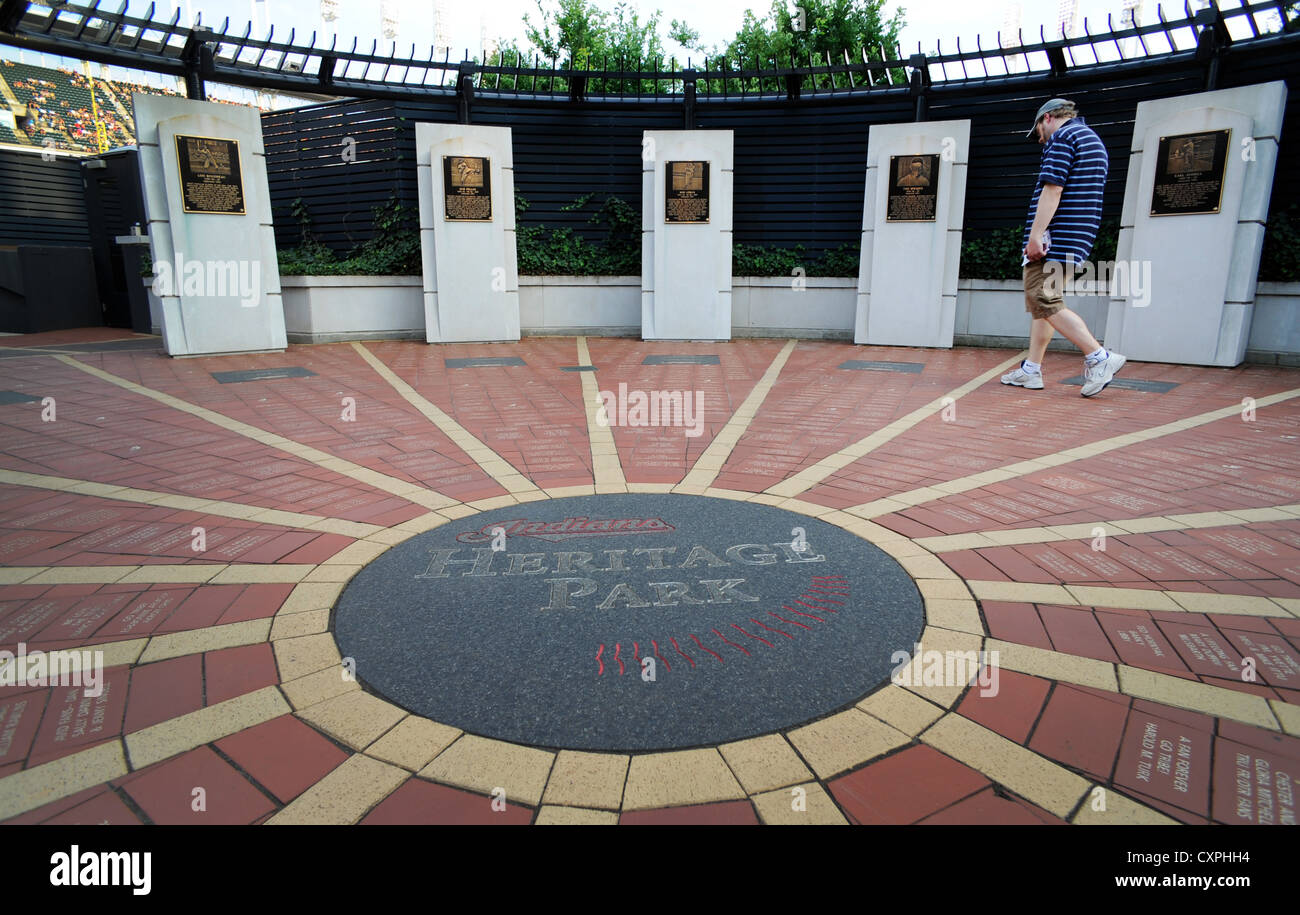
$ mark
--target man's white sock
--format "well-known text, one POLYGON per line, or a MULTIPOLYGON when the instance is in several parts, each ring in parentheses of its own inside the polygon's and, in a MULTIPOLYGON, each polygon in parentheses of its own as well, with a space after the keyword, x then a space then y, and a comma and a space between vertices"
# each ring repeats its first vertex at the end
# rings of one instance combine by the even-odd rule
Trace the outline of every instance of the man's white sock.
POLYGON ((1041 374, 1041 364, 1025 360, 1022 363, 1022 370, 1027 374, 1041 374))
POLYGON ((1108 357, 1109 355, 1108 351, 1103 347, 1099 347, 1094 353, 1087 354, 1085 358, 1088 363, 1100 361, 1108 357))

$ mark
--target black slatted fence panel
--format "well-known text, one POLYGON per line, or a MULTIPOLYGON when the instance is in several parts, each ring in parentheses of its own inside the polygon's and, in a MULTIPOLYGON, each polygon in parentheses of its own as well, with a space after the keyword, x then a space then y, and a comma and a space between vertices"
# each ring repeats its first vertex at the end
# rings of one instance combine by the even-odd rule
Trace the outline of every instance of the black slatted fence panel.
POLYGON ((415 200, 415 164, 401 144, 402 127, 394 116, 392 102, 370 100, 341 102, 265 114, 262 121, 272 207, 278 246, 291 247, 301 243, 300 225, 293 215, 294 201, 301 200, 310 218, 313 237, 342 253, 373 237, 373 210, 395 194, 415 200))
POLYGON ((1064 96, 1077 104, 1085 122, 1096 131, 1108 149, 1109 169, 1103 201, 1103 218, 1119 218, 1122 205, 1136 107, 1139 101, 1200 90, 1202 76, 1199 69, 1185 64, 1138 75, 1118 73, 1071 78, 1067 85, 1044 81, 1017 91, 970 87, 933 91, 929 99, 929 120, 971 118, 971 140, 965 210, 965 227, 978 233, 1024 222, 1040 164, 1041 146, 1025 135, 1040 104, 1052 96, 1064 96))
MULTIPOLYGON (((734 240, 745 245, 803 246, 811 257, 859 238, 869 126, 912 120, 912 100, 905 89, 805 98, 797 101, 701 99, 696 107, 696 128, 735 130, 734 240)), ((1024 135, 1039 104, 1055 95, 1076 100, 1085 118, 1107 145, 1111 166, 1104 199, 1104 217, 1120 215, 1135 111, 1140 101, 1202 91, 1205 69, 1187 54, 1164 62, 1084 68, 1057 78, 1043 76, 931 87, 927 97, 929 121, 970 118, 972 125, 964 226, 977 233, 1024 223, 1037 173, 1041 148, 1024 135)), ((312 212, 316 236, 340 252, 371 236, 371 208, 395 194, 405 204, 416 207, 415 123, 456 121, 454 100, 413 101, 337 103, 263 115, 278 243, 297 244, 297 228, 288 213, 294 198, 302 198, 312 212), (345 164, 340 156, 345 135, 358 139, 357 163, 345 164)), ((473 124, 508 126, 512 129, 516 190, 531 203, 521 223, 565 228, 595 240, 605 231, 587 221, 606 196, 619 196, 640 211, 642 131, 677 128, 684 126, 681 100, 594 100, 587 103, 483 96, 475 96, 470 115, 473 124), (592 201, 579 212, 562 209, 588 192, 592 201)), ((1220 89, 1283 78, 1289 89, 1282 158, 1300 148, 1300 59, 1280 42, 1229 55, 1220 74, 1220 89)), ((1272 206, 1274 213, 1300 201, 1300 177, 1293 168, 1278 165, 1272 206)))
POLYGON ((811 257, 860 238, 870 124, 911 120, 911 103, 906 94, 892 93, 871 98, 814 99, 793 103, 770 103, 762 109, 742 102, 714 103, 699 106, 697 122, 701 129, 733 129, 735 163, 733 217, 734 241, 738 244, 789 247, 802 244, 811 257))
POLYGON ((1279 213, 1291 207, 1300 207, 1300 177, 1295 166, 1300 150, 1300 61, 1294 53, 1288 54, 1280 49, 1264 53, 1233 56, 1226 64, 1221 81, 1224 88, 1282 79, 1286 81, 1288 90, 1286 106, 1279 146, 1279 159, 1275 169, 1273 193, 1270 202, 1270 214, 1279 213))
POLYGON ((515 102, 511 104, 481 104, 474 108, 474 123, 512 128, 516 191, 530 203, 522 219, 524 225, 545 225, 549 228, 571 228, 574 233, 596 241, 608 230, 604 225, 593 225, 589 220, 608 196, 622 198, 640 214, 643 136, 645 130, 680 128, 682 115, 678 107, 648 103, 586 104, 530 106, 515 102), (593 196, 581 210, 563 210, 588 193, 593 196))
POLYGON ((41 244, 68 245, 88 245, 87 215, 79 161, 64 156, 46 162, 39 153, 0 150, 0 245, 41 244))

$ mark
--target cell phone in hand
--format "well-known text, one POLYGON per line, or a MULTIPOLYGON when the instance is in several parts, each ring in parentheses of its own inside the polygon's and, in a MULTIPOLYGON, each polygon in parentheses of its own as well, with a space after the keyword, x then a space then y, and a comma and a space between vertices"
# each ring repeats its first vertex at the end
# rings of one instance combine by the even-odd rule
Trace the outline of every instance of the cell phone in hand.
MULTIPOLYGON (((1051 240, 1050 235, 1050 231, 1044 230, 1043 239, 1042 243, 1044 252, 1045 254, 1050 248, 1051 240)), ((1026 251, 1022 251, 1022 266, 1027 266, 1030 262, 1026 251)))

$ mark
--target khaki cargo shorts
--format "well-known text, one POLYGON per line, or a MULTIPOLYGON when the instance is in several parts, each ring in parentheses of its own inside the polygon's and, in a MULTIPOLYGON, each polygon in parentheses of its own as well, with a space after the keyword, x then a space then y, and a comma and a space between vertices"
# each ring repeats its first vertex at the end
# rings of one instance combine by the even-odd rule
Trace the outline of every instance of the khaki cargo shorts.
POLYGON ((1051 268, 1046 268, 1049 263, 1045 258, 1028 264, 1023 267, 1023 278, 1026 306, 1026 310, 1034 319, 1045 319, 1064 308, 1063 291, 1065 269, 1060 262, 1051 262, 1051 268))

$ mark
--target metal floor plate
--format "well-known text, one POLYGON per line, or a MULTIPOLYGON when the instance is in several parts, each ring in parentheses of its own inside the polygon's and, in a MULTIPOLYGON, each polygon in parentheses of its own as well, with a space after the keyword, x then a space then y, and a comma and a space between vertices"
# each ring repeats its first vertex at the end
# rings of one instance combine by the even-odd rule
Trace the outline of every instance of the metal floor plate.
MULTIPOLYGON (((1126 379, 1114 377, 1108 386, 1116 388, 1153 393, 1165 393, 1177 387, 1179 383, 1134 379, 1126 379)), ((1083 375, 1061 380, 1061 384, 1068 384, 1082 387, 1085 381, 1083 375)))
POLYGON ((293 367, 217 372, 211 373, 213 378, 223 384, 290 378, 314 377, 317 373, 302 367, 293 367))
POLYGON ((837 367, 843 370, 868 370, 918 374, 922 372, 924 367, 924 363, 871 361, 867 360, 848 360, 837 367))
POLYGON ((445 367, 449 369, 460 368, 503 366, 526 366, 525 361, 519 357, 472 357, 468 358, 445 358, 445 367))
POLYGON ((644 358, 642 364, 647 365, 680 364, 690 364, 713 365, 720 364, 719 355, 662 354, 664 355, 649 355, 644 358))

